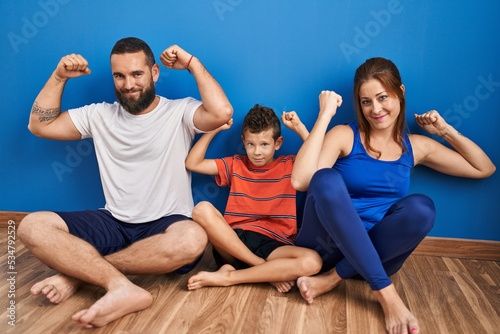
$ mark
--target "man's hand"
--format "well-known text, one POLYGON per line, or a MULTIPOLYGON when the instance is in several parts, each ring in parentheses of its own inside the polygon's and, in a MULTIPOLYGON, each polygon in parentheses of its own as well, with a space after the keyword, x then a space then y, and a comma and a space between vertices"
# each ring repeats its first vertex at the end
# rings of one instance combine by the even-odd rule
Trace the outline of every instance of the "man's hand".
POLYGON ((54 72, 55 78, 60 81, 65 81, 70 78, 73 78, 85 75, 89 75, 91 72, 87 60, 78 54, 73 54, 62 57, 56 68, 54 72))
POLYGON ((161 62, 165 67, 179 70, 188 69, 188 66, 191 59, 192 55, 188 53, 177 45, 172 45, 163 51, 160 57, 161 62))

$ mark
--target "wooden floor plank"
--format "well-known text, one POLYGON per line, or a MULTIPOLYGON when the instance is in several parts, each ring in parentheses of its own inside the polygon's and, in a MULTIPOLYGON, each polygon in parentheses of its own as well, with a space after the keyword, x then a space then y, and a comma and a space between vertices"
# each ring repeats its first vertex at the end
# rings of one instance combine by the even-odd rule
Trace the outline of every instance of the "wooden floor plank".
MULTIPOLYGON (((105 292, 100 288, 85 284, 68 300, 56 306, 39 296, 31 296, 29 289, 36 282, 55 273, 39 262, 21 243, 16 242, 16 327, 7 325, 9 285, 0 284, 0 333, 41 333, 101 334, 116 333, 122 334, 143 333, 290 333, 305 334, 338 333, 385 333, 382 309, 372 296, 367 283, 359 280, 345 280, 331 292, 316 298, 312 305, 307 305, 296 289, 286 294, 279 294, 270 284, 248 284, 226 288, 205 288, 189 292, 186 287, 188 275, 148 275, 128 276, 133 282, 151 292, 154 298, 154 304, 144 311, 128 315, 104 327, 90 331, 79 328, 69 320, 74 313, 89 306, 105 292)), ((400 272, 392 277, 395 287, 412 312, 418 317, 423 333, 495 333, 500 326, 499 314, 500 304, 500 262, 446 257, 411 255, 400 272)), ((202 269, 211 271, 215 269, 210 253, 207 252, 195 271, 202 269)), ((7 278, 7 253, 3 249, 0 255, 0 269, 3 283, 7 278)), ((7 229, 0 229, 0 243, 5 246, 7 229)))
POLYGON ((406 291, 409 309, 412 310, 419 320, 423 333, 459 333, 457 324, 458 320, 450 308, 450 294, 443 288, 446 286, 454 285, 455 283, 447 271, 441 258, 410 257, 409 261, 404 266, 405 270, 399 274, 404 275, 409 280, 406 291), (416 272, 422 275, 417 278, 416 272), (414 273, 412 277, 408 277, 410 273, 414 273))
MULTIPOLYGON (((331 292, 316 298, 312 305, 305 305, 299 294, 296 294, 296 303, 302 307, 306 306, 306 311, 304 319, 304 333, 310 334, 319 333, 346 333, 347 329, 347 318, 346 314, 347 310, 346 288, 346 284, 340 284, 331 292)), ((293 322, 289 325, 293 326, 293 322)))
POLYGON ((372 296, 368 285, 364 281, 358 280, 348 280, 344 282, 346 285, 346 300, 348 301, 346 305, 347 328, 347 333, 364 333, 368 328, 374 333, 384 333, 385 331, 384 319, 382 310, 380 306, 372 296))
POLYGON ((425 328, 425 332, 448 333, 457 333, 457 322, 461 320, 456 318, 449 306, 451 294, 446 291, 442 286, 452 286, 456 283, 447 271, 447 268, 442 258, 434 258, 430 257, 425 259, 421 264, 415 266, 415 270, 421 270, 424 276, 419 278, 419 284, 413 286, 408 290, 409 298, 408 298, 410 307, 415 308, 415 302, 419 301, 420 311, 418 315, 421 325, 425 328))
MULTIPOLYGON (((265 305, 261 313, 260 320, 256 329, 256 333, 264 333, 268 332, 275 333, 281 333, 285 332, 284 328, 286 323, 286 311, 288 300, 282 298, 270 295, 265 301, 265 305)), ((244 332, 242 327, 242 329, 236 333, 244 332)), ((299 322, 298 328, 302 327, 299 322)))
POLYGON ((478 327, 483 327, 486 332, 492 333, 499 328, 493 327, 499 324, 493 320, 498 316, 490 303, 479 287, 467 273, 452 273, 459 287, 467 300, 464 307, 466 309, 470 309, 471 314, 476 317, 481 325, 478 327))

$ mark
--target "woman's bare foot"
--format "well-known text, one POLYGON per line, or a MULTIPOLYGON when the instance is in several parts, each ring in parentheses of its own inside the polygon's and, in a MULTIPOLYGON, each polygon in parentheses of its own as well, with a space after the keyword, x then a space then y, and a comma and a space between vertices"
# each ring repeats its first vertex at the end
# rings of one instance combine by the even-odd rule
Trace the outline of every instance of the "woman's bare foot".
POLYGON ((270 282, 271 285, 275 287, 278 292, 283 293, 289 292, 293 287, 295 284, 295 282, 293 281, 285 281, 283 282, 270 282))
POLYGON ((387 328, 388 333, 393 333, 416 334, 420 333, 420 328, 417 320, 413 314, 411 313, 403 302, 395 289, 394 285, 390 284, 388 287, 372 292, 381 305, 385 316, 386 330, 387 328))
POLYGON ((193 276, 189 278, 187 288, 188 286, 188 290, 193 290, 209 286, 228 286, 232 284, 228 281, 229 276, 229 272, 236 270, 234 267, 228 264, 224 264, 219 270, 214 272, 210 272, 202 271, 193 276))
POLYGON ((33 285, 30 291, 32 295, 44 294, 49 301, 53 303, 60 303, 66 300, 76 292, 78 288, 81 284, 80 280, 59 273, 55 275, 47 278, 33 285))
POLYGON ((153 299, 150 293, 139 287, 131 283, 107 292, 103 297, 98 300, 88 309, 83 310, 76 313, 72 316, 72 319, 81 326, 87 328, 100 327, 104 326, 113 321, 122 317, 127 314, 140 311, 149 307, 152 303, 153 299))
POLYGON ((314 298, 332 290, 343 280, 336 272, 334 268, 326 273, 315 276, 308 277, 304 276, 297 279, 297 285, 301 294, 302 298, 309 304, 313 303, 314 298))

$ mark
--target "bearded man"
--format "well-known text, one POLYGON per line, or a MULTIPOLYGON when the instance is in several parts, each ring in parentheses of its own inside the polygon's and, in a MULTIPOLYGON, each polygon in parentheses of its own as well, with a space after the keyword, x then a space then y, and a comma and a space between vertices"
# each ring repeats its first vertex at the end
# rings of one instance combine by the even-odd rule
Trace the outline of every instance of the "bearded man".
POLYGON ((203 228, 191 219, 193 204, 191 189, 191 175, 185 168, 184 162, 196 133, 211 131, 228 122, 232 118, 233 109, 223 90, 198 59, 176 45, 168 47, 161 55, 160 60, 166 68, 191 71, 198 86, 201 101, 189 97, 172 100, 156 95, 155 86, 160 74, 160 69, 149 46, 138 38, 130 37, 118 40, 111 52, 110 61, 117 102, 92 104, 61 113, 61 99, 67 80, 92 73, 88 63, 81 55, 75 54, 64 56, 35 100, 31 112, 28 128, 35 136, 57 140, 74 140, 93 138, 106 203, 103 209, 74 212, 37 212, 27 215, 17 230, 21 240, 38 259, 59 273, 34 284, 30 291, 34 295, 44 295, 53 303, 63 302, 75 292, 83 281, 105 288, 106 293, 91 306, 74 314, 72 319, 83 327, 100 327, 127 314, 145 309, 152 304, 153 298, 149 292, 132 283, 125 275, 132 274, 160 274, 174 271, 185 273, 192 269, 205 249, 207 238, 203 228))

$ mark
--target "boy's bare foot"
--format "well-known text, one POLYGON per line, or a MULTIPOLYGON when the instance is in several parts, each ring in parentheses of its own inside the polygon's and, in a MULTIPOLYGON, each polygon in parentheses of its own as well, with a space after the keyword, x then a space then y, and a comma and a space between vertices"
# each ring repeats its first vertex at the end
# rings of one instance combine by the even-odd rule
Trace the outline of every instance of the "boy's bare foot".
POLYGON ((189 290, 193 290, 208 286, 228 286, 232 284, 228 281, 229 276, 229 272, 236 270, 234 267, 228 264, 224 264, 219 270, 214 272, 210 272, 202 271, 193 276, 189 278, 187 286, 189 290))
POLYGON ((304 276, 297 279, 297 285, 301 294, 302 298, 309 304, 313 303, 314 298, 332 290, 343 280, 341 279, 333 268, 332 270, 326 273, 315 276, 308 277, 304 276))
POLYGON ((131 283, 120 288, 108 291, 103 297, 98 300, 88 309, 83 310, 76 313, 72 316, 72 319, 81 326, 87 328, 100 327, 104 326, 113 321, 122 317, 127 314, 145 309, 152 304, 153 299, 150 293, 143 289, 131 283))
POLYGON ((58 273, 39 282, 33 285, 30 291, 32 295, 44 294, 49 301, 56 304, 64 301, 74 294, 77 290, 81 283, 81 281, 77 279, 58 273))
POLYGON ((416 334, 420 333, 420 329, 418 321, 412 313, 411 313, 403 302, 392 284, 387 287, 373 292, 374 295, 381 305, 385 316, 386 330, 390 333, 416 334))
POLYGON ((285 281, 283 282, 270 282, 271 285, 275 287, 278 292, 283 293, 289 292, 293 287, 295 284, 295 282, 293 281, 285 281))

